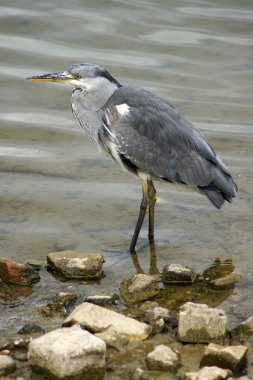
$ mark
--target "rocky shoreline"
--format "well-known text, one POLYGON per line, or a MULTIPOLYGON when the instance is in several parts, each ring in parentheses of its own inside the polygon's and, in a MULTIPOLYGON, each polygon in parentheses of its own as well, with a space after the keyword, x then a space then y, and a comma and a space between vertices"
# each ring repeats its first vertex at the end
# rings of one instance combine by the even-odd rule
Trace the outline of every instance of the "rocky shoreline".
MULTIPOLYGON (((161 380, 165 379, 198 380, 234 379, 249 380, 248 373, 252 373, 251 366, 252 356, 253 316, 231 330, 228 329, 228 318, 224 310, 198 302, 185 302, 176 311, 162 305, 162 294, 164 287, 179 287, 182 292, 187 292, 187 287, 193 284, 208 289, 229 289, 242 277, 232 269, 223 275, 212 276, 210 270, 200 275, 189 268, 178 264, 170 264, 165 266, 162 272, 151 275, 141 273, 122 280, 117 294, 109 295, 102 292, 97 295, 87 295, 83 298, 74 293, 61 293, 51 302, 44 305, 39 311, 46 318, 54 318, 55 313, 60 313, 62 321, 56 329, 46 331, 34 321, 29 321, 13 337, 0 341, 0 379, 37 380, 55 379, 76 380, 82 379, 93 380, 130 379, 128 380, 161 380)), ((100 253, 86 253, 71 251, 49 253, 47 260, 47 268, 59 273, 67 279, 71 278, 88 281, 97 280, 105 275, 102 269, 104 258, 100 253)), ((10 291, 10 287, 27 284, 32 284, 40 279, 39 272, 44 263, 34 262, 18 264, 8 259, 0 259, 0 276, 2 289, 10 291)))

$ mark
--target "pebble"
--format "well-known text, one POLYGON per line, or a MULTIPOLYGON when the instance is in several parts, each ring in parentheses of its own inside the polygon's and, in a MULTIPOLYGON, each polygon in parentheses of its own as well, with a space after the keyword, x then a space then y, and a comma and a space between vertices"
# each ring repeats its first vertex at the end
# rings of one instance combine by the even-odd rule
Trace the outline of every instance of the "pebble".
POLYGON ((191 343, 208 343, 212 341, 219 343, 223 342, 226 333, 227 321, 227 316, 223 310, 214 308, 210 308, 204 304, 197 304, 188 302, 180 307, 179 316, 178 331, 178 335, 179 341, 191 343))
POLYGON ((182 380, 224 380, 230 378, 228 377, 232 375, 232 373, 230 370, 226 369, 222 369, 215 366, 211 366, 213 367, 204 367, 200 370, 195 372, 187 372, 183 375, 182 380))
POLYGON ((91 378, 96 375, 96 380, 103 379, 105 371, 106 361, 105 355, 106 351, 106 346, 103 340, 96 337, 87 331, 82 330, 80 327, 76 325, 70 328, 63 328, 52 331, 42 336, 31 341, 29 345, 28 356, 29 364, 34 367, 48 372, 53 376, 60 379, 65 377, 78 376, 83 375, 85 379, 87 375, 91 378))
POLYGON ((10 356, 4 355, 0 355, 0 376, 8 375, 16 370, 16 363, 10 356))
POLYGON ((130 341, 140 340, 144 340, 148 337, 150 333, 152 328, 148 325, 140 322, 132 318, 123 315, 114 311, 112 311, 103 307, 86 302, 77 306, 69 316, 64 320, 63 325, 64 326, 72 325, 74 323, 78 323, 82 325, 90 331, 97 333, 106 330, 109 326, 113 326, 116 332, 120 335, 126 336, 130 341))
POLYGON ((67 250, 68 251, 57 252, 53 252, 48 254, 47 259, 48 265, 54 270, 62 274, 65 278, 70 279, 97 280, 102 277, 102 265, 105 260, 102 254, 98 253, 90 253, 73 251, 67 250))
POLYGON ((31 284, 40 280, 40 277, 37 271, 30 266, 26 264, 20 264, 10 260, 7 258, 1 258, 0 261, 0 278, 2 283, 14 285, 31 285, 31 284))
POLYGON ((154 350, 148 354, 146 360, 148 369, 150 370, 159 371, 171 371, 171 372, 175 370, 179 367, 180 363, 180 356, 178 352, 172 350, 171 348, 164 345, 157 345, 154 350))
POLYGON ((233 346, 221 346, 216 344, 210 343, 205 349, 204 354, 201 360, 200 366, 213 366, 215 365, 221 368, 228 369, 232 371, 238 370, 239 366, 241 371, 246 364, 246 360, 245 356, 248 350, 248 348, 241 345, 233 346))
POLYGON ((195 281, 197 274, 190 269, 189 267, 179 264, 170 264, 165 266, 164 265, 163 271, 162 280, 165 284, 170 283, 183 283, 181 284, 188 283, 192 283, 195 281))
POLYGON ((153 277, 149 275, 145 274, 138 274, 126 279, 121 282, 119 290, 120 290, 120 294, 123 299, 125 303, 130 304, 137 303, 148 299, 155 296, 159 293, 159 288, 157 283, 153 277))

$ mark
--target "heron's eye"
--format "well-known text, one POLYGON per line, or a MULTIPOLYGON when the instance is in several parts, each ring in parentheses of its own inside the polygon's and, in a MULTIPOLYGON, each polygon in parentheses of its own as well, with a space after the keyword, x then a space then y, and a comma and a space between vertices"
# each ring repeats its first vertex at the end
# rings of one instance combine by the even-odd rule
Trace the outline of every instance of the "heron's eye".
POLYGON ((76 79, 81 79, 81 75, 76 75, 76 79))

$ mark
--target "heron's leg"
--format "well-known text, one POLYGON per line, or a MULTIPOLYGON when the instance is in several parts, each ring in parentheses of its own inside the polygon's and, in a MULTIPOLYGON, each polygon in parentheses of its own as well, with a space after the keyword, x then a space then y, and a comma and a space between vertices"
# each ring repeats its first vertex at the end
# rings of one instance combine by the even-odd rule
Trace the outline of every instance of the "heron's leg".
POLYGON ((148 180, 147 182, 148 186, 148 190, 149 208, 149 234, 148 232, 149 239, 149 243, 153 243, 154 241, 154 217, 156 198, 156 190, 151 180, 148 180))
POLYGON ((140 231, 145 217, 146 211, 147 208, 149 204, 148 193, 148 185, 146 180, 142 180, 142 185, 143 197, 141 202, 139 216, 137 221, 132 239, 130 244, 129 251, 132 252, 130 253, 135 252, 135 248, 140 231))

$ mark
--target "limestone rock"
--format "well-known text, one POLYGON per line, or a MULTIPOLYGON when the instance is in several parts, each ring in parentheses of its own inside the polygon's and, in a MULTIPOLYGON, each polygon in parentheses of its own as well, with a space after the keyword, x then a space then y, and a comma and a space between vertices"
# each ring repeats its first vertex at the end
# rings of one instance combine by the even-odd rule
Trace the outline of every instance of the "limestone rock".
POLYGON ((179 353, 172 350, 171 348, 164 345, 157 345, 154 350, 148 354, 146 359, 148 368, 149 370, 166 371, 173 371, 177 369, 179 367, 180 363, 180 357, 179 353))
POLYGON ((98 333, 103 331, 107 329, 108 327, 113 326, 115 330, 118 334, 126 336, 130 341, 138 340, 142 340, 146 339, 151 331, 151 327, 132 318, 123 315, 100 306, 89 303, 83 303, 75 308, 71 314, 66 318, 63 324, 64 326, 73 324, 74 323, 79 323, 85 327, 90 331, 98 333))
POLYGON ((20 285, 31 285, 31 284, 40 280, 40 277, 36 270, 35 270, 30 266, 26 264, 20 264, 10 260, 7 258, 1 258, 0 261, 0 282, 7 283, 5 284, 20 285))
POLYGON ((79 326, 74 326, 71 328, 64 328, 55 330, 31 341, 29 345, 28 356, 29 364, 36 368, 49 373, 59 379, 66 377, 77 376, 83 375, 85 379, 85 374, 89 373, 89 376, 96 375, 96 379, 103 379, 106 364, 105 357, 106 346, 104 341, 94 336, 87 331, 82 330, 79 326))
POLYGON ((227 321, 227 317, 224 311, 219 309, 214 308, 210 308, 204 304, 196 304, 188 302, 181 306, 179 314, 178 334, 179 340, 183 342, 200 343, 204 343, 214 341, 218 342, 222 342, 225 336, 226 332, 227 321))
POLYGON ((158 294, 159 292, 159 288, 157 283, 152 276, 144 274, 138 274, 122 281, 119 288, 120 294, 123 299, 127 304, 131 304, 146 300, 158 294))
POLYGON ((108 329, 96 334, 95 335, 101 339, 106 343, 107 347, 111 347, 114 348, 119 351, 121 350, 122 346, 127 345, 129 341, 127 337, 127 336, 120 334, 117 331, 113 326, 109 326, 108 329))
POLYGON ((179 264, 171 264, 164 266, 162 279, 164 283, 193 283, 196 278, 197 274, 192 271, 189 267, 179 264))
POLYGON ((7 375, 16 370, 16 363, 10 356, 4 355, 0 355, 0 376, 2 376, 7 375))
POLYGON ((231 371, 227 369, 223 369, 214 366, 210 367, 204 367, 200 370, 195 372, 186 372, 182 378, 182 380, 223 380, 227 379, 232 375, 231 371))
POLYGON ((47 259, 49 266, 54 270, 62 274, 65 278, 70 279, 78 279, 95 280, 100 278, 102 274, 102 265, 104 261, 104 257, 99 253, 91 253, 79 252, 67 250, 68 251, 57 252, 53 252, 48 254, 47 259))
POLYGON ((248 348, 241 345, 235 346, 221 346, 216 344, 210 343, 205 349, 205 351, 201 361, 200 366, 215 366, 233 371, 237 370, 238 368, 242 369, 246 363, 245 356, 247 352, 248 348))

